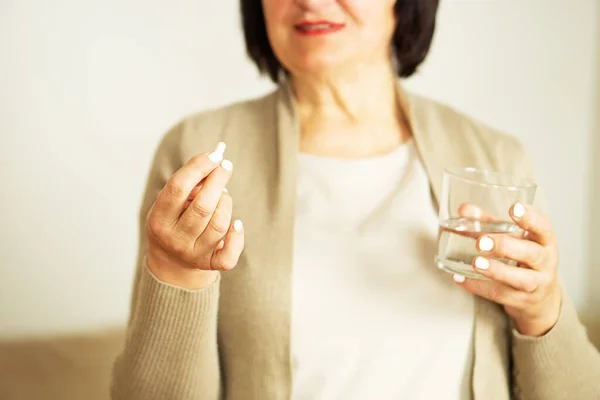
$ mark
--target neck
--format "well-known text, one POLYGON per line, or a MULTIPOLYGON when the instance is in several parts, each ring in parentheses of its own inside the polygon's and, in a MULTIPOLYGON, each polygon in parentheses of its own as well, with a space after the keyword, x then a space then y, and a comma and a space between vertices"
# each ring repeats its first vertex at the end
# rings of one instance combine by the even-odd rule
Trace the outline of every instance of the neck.
POLYGON ((295 74, 292 81, 298 108, 301 116, 321 117, 343 119, 354 123, 367 122, 373 118, 398 119, 398 107, 396 95, 396 76, 390 63, 385 62, 370 64, 364 64, 353 68, 349 68, 325 75, 321 75, 295 74))

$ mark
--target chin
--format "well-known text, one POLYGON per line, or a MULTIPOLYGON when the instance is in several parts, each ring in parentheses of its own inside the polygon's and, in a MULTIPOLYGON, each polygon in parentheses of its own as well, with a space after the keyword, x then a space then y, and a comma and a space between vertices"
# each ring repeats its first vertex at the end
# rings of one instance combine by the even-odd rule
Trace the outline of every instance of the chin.
POLYGON ((293 64, 294 65, 293 72, 301 74, 322 75, 326 75, 341 69, 350 64, 350 60, 332 55, 316 55, 312 54, 302 58, 297 59, 293 64))

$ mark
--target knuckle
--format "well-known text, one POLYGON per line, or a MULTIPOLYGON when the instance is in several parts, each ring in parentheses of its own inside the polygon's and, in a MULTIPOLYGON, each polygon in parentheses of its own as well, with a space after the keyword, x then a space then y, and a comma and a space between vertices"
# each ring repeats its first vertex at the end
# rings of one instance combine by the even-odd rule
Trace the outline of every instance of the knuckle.
POLYGON ((200 200, 195 200, 197 201, 192 202, 189 208, 190 208, 193 213, 197 216, 201 218, 206 218, 213 214, 213 210, 206 203, 200 200))
POLYGON ((221 270, 227 271, 232 270, 235 266, 234 264, 230 262, 224 262, 226 261, 222 262, 221 262, 220 266, 219 266, 221 270))
POLYGON ((216 213, 211 220, 209 226, 211 230, 219 234, 223 235, 227 233, 229 229, 229 224, 228 222, 225 218, 221 217, 217 217, 216 213))
POLYGON ((164 237, 166 233, 166 226, 162 221, 150 214, 146 220, 146 229, 149 235, 150 236, 157 239, 160 239, 164 237))
POLYGON ((227 233, 229 229, 231 221, 231 207, 223 204, 221 201, 218 206, 215 210, 213 214, 212 218, 209 224, 210 228, 218 233, 223 235, 227 233))
POLYGON ((227 199, 221 199, 221 200, 216 208, 214 212, 215 217, 223 219, 228 221, 231 217, 232 211, 232 206, 231 202, 226 200, 227 199))
POLYGON ((527 294, 525 303, 529 305, 534 305, 538 304, 543 301, 546 296, 547 291, 543 288, 538 287, 537 289, 528 293, 527 294))
POLYGON ((182 238, 178 237, 173 237, 170 242, 170 246, 169 247, 172 253, 177 256, 181 258, 185 258, 189 251, 189 246, 187 242, 187 241, 182 238))
POLYGON ((526 281, 521 282, 520 286, 518 289, 525 292, 530 293, 534 292, 538 287, 538 285, 534 282, 528 280, 526 281))
POLYGON ((213 269, 228 271, 234 268, 236 265, 235 261, 228 257, 224 256, 224 254, 221 254, 221 256, 216 258, 213 263, 212 265, 213 269))
POLYGON ((178 198, 183 196, 184 192, 183 185, 177 181, 173 179, 170 179, 165 186, 165 188, 166 192, 173 198, 178 198))
POLYGON ((191 156, 190 163, 192 164, 196 164, 204 162, 206 158, 207 154, 205 153, 200 153, 198 154, 197 154, 192 157, 191 156))
POLYGON ((532 228, 538 225, 539 221, 539 219, 536 211, 532 209, 530 209, 526 212, 526 216, 524 219, 524 224, 526 228, 532 228))
POLYGON ((523 299, 523 303, 528 306, 532 306, 538 303, 539 303, 540 297, 538 293, 539 292, 533 291, 535 292, 528 293, 523 299))
POLYGON ((193 251, 196 256, 195 258, 202 264, 210 264, 211 258, 215 252, 215 245, 205 237, 201 236, 196 240, 194 242, 193 247, 193 251))
POLYGON ((497 286, 493 285, 488 289, 488 298, 493 301, 496 302, 500 301, 501 299, 501 292, 499 288, 497 286))
POLYGON ((186 166, 195 168, 195 167, 200 165, 205 162, 206 157, 207 153, 199 153, 189 158, 185 164, 186 166))
POLYGON ((529 260, 532 266, 540 266, 544 265, 546 259, 546 255, 545 251, 541 250, 539 251, 534 251, 530 252, 529 256, 529 260))

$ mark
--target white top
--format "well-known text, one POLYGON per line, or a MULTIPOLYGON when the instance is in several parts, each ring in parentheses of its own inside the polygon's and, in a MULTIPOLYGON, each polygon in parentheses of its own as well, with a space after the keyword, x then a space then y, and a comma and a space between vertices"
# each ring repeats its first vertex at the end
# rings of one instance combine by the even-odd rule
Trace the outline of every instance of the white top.
POLYGON ((292 322, 292 351, 294 374, 294 400, 423 399, 465 400, 471 398, 472 336, 474 309, 472 296, 454 284, 451 276, 437 269, 434 262, 438 229, 438 222, 432 203, 428 178, 410 142, 385 156, 354 160, 329 158, 300 153, 295 232, 292 322))

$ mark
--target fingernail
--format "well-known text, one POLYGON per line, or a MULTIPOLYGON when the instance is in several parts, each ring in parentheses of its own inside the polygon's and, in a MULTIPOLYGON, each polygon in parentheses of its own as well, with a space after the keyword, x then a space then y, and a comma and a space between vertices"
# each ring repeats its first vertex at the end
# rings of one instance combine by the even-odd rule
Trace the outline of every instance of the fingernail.
POLYGON ((479 250, 487 252, 491 251, 494 247, 494 242, 491 237, 485 236, 484 236, 479 239, 478 246, 479 250))
POLYGON ((518 219, 523 217, 525 213, 525 207, 520 203, 516 203, 513 207, 513 216, 518 219))
POLYGON ((235 220, 233 225, 234 231, 239 232, 241 232, 243 229, 243 225, 242 221, 238 219, 239 220, 235 220))
POLYGON ((223 160, 221 164, 221 165, 224 169, 228 171, 232 171, 233 167, 233 165, 231 161, 227 160, 223 160))
POLYGON ((485 258, 481 257, 477 257, 475 261, 475 267, 478 269, 482 270, 486 270, 488 269, 490 264, 488 260, 485 258))
POLYGON ((219 142, 215 150, 211 153, 210 153, 208 157, 211 161, 212 162, 216 164, 220 162, 223 158, 223 155, 226 148, 226 144, 223 142, 219 142))
POLYGON ((227 189, 228 188, 223 188, 223 192, 228 193, 229 193, 227 189))
POLYGON ((465 276, 458 274, 455 273, 453 276, 453 280, 458 283, 464 283, 466 279, 465 276))

